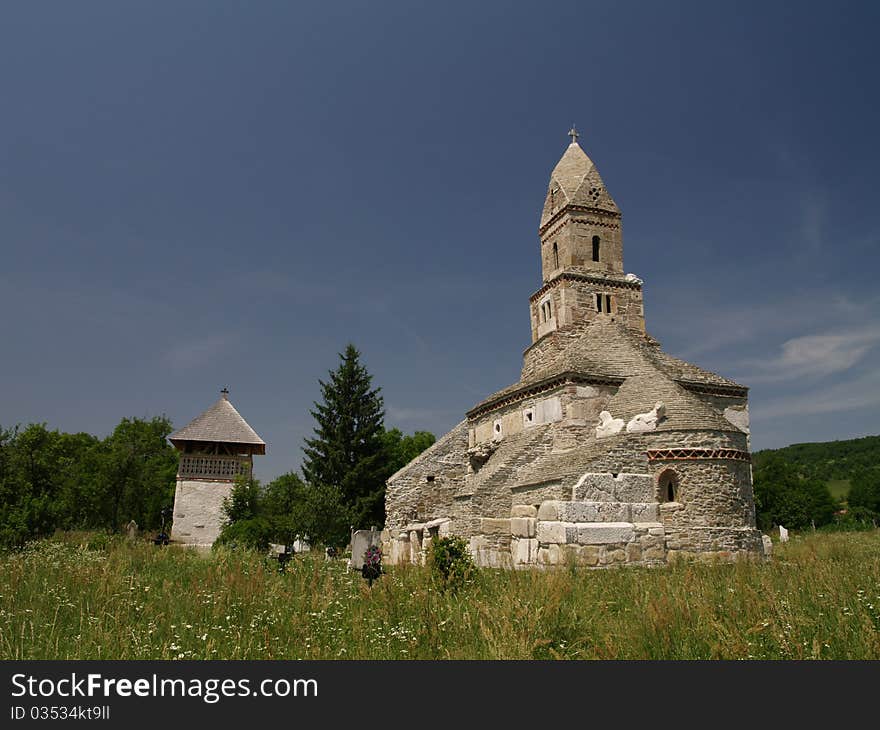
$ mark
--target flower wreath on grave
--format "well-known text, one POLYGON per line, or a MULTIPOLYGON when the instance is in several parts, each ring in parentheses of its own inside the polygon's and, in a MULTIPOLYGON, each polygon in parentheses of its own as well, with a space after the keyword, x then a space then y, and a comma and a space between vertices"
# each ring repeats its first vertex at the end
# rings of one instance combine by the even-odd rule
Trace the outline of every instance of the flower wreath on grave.
POLYGON ((363 578, 367 580, 371 587, 373 580, 377 579, 382 574, 381 557, 382 557, 380 548, 375 545, 370 545, 365 552, 363 565, 361 570, 363 578))

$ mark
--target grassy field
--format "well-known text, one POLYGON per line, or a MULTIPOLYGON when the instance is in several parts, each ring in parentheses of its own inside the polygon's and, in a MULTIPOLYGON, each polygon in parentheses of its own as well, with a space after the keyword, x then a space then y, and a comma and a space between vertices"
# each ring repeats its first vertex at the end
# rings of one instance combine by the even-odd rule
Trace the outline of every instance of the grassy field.
POLYGON ((880 531, 859 533, 805 535, 778 547, 772 562, 716 565, 690 563, 655 569, 575 570, 512 572, 484 571, 458 591, 441 590, 425 568, 392 569, 369 589, 359 575, 347 571, 343 563, 297 556, 287 573, 281 576, 261 555, 218 551, 210 555, 113 539, 105 545, 85 534, 34 543, 23 552, 0 556, 0 659, 435 659, 706 659, 880 659, 880 531))

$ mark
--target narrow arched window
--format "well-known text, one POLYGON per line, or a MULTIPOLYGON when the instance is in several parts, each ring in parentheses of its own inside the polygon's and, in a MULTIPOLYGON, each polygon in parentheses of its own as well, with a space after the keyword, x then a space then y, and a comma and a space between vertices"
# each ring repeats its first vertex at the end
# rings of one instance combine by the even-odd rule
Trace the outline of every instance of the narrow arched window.
POLYGON ((555 269, 559 268, 559 261, 557 244, 555 241, 553 244, 554 270, 555 269))
POLYGON ((659 501, 666 502, 675 502, 679 500, 679 480, 677 474, 671 469, 667 469, 661 473, 658 478, 659 496, 659 501))
POLYGON ((595 263, 600 261, 600 236, 596 235, 592 237, 592 259, 595 263))

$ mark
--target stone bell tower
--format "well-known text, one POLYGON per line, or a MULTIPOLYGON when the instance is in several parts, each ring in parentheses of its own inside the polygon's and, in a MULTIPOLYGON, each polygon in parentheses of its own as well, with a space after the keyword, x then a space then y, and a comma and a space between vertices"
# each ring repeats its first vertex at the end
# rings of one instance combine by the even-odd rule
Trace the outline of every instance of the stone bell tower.
POLYGON ((225 518, 223 511, 223 501, 231 492, 237 476, 249 477, 252 472, 252 456, 266 454, 266 444, 242 417, 228 399, 229 391, 224 388, 218 401, 183 428, 170 435, 169 440, 181 452, 177 477, 171 536, 173 542, 197 546, 210 546, 218 537, 225 518))
POLYGON ((581 321, 603 318, 621 322, 632 329, 644 332, 641 280, 632 274, 624 274, 621 212, 608 191, 596 167, 577 142, 579 134, 573 127, 569 134, 571 142, 552 172, 539 226, 543 287, 530 297, 532 342, 536 341, 550 332, 581 321))

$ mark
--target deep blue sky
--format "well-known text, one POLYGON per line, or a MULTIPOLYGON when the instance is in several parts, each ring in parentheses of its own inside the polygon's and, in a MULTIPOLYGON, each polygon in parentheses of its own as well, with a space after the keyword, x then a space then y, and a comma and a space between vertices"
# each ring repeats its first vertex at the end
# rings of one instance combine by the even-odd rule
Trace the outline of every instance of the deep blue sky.
POLYGON ((122 417, 168 414, 178 428, 207 408, 228 385, 233 403, 269 444, 256 473, 265 480, 299 465, 319 385, 348 341, 354 341, 385 397, 388 426, 443 433, 476 401, 516 380, 529 336, 527 298, 540 284, 537 226, 549 173, 564 150, 572 121, 624 215, 625 267, 644 278, 647 327, 668 351, 751 386, 753 448, 880 433, 880 227, 876 175, 880 162, 878 3, 738 2, 334 2, 115 2, 9 2, 0 9, 0 343, 0 425, 45 421, 52 428, 106 435, 122 417))

